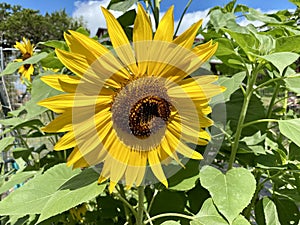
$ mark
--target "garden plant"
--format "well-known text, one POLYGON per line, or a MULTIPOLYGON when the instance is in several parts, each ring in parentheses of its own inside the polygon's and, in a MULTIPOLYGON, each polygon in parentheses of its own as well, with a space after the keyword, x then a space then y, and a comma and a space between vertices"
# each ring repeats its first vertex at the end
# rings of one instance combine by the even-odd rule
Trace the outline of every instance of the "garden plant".
POLYGON ((295 5, 295 11, 283 10, 267 14, 232 1, 225 5, 211 8, 208 14, 209 20, 204 26, 201 18, 183 33, 178 34, 179 27, 192 0, 188 1, 177 26, 174 25, 173 11, 176 4, 162 14, 159 0, 112 0, 106 8, 99 8, 105 17, 108 33, 101 38, 94 37, 84 28, 64 31, 64 41, 56 40, 34 43, 22 36, 15 46, 20 52, 20 58, 10 62, 2 72, 0 76, 9 76, 17 72, 30 94, 30 99, 17 109, 10 109, 7 116, 0 121, 2 125, 0 151, 10 153, 18 167, 0 176, 0 206, 1 224, 102 224, 225 225, 276 225, 299 224, 300 190, 300 109, 298 97, 300 93, 299 57, 300 51, 300 1, 291 0, 295 5), (124 12, 116 19, 109 10, 124 12), (247 25, 241 25, 240 20, 248 20, 247 25))

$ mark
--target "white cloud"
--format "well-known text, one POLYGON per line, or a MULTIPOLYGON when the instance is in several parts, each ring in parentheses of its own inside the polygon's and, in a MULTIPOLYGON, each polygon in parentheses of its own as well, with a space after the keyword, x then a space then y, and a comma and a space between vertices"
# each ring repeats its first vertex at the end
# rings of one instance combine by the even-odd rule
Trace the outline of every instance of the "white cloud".
MULTIPOLYGON (((104 28, 106 27, 106 23, 102 12, 100 8, 100 6, 107 7, 110 1, 111 0, 102 0, 100 1, 77 1, 74 3, 75 7, 75 11, 73 12, 72 17, 77 18, 78 18, 82 17, 91 33, 91 37, 95 35, 99 27, 104 28)), ((119 16, 123 13, 119 12, 111 12, 117 17, 119 16)))
MULTIPOLYGON (((192 25, 197 22, 201 19, 203 19, 202 27, 204 27, 207 23, 209 19, 209 18, 207 15, 207 14, 209 11, 209 9, 207 9, 203 11, 198 11, 187 13, 184 16, 180 26, 177 34, 181 34, 182 32, 186 30, 192 25)), ((175 21, 175 30, 177 26, 178 25, 179 21, 175 21)))
MULTIPOLYGON (((75 18, 82 17, 86 23, 88 28, 91 32, 91 36, 95 35, 99 27, 106 28, 106 23, 102 12, 99 6, 107 7, 110 1, 110 0, 93 0, 89 1, 77 1, 74 3, 75 7, 75 11, 74 11, 72 16, 75 18)), ((181 33, 187 29, 193 24, 203 18, 202 28, 206 25, 209 20, 209 16, 207 16, 210 9, 205 9, 207 10, 191 12, 185 14, 182 21, 177 35, 181 34, 181 33)), ((245 26, 251 23, 256 26, 263 24, 258 21, 249 21, 244 17, 243 17, 237 21, 241 26, 245 26)), ((123 12, 111 11, 115 17, 120 16, 123 12)), ((256 9, 263 13, 273 13, 277 11, 275 10, 263 11, 259 9, 256 9)), ((165 11, 160 13, 160 19, 164 15, 165 11)), ((154 20, 152 15, 151 18, 154 29, 154 20)), ((175 23, 175 29, 179 22, 178 19, 175 23)), ((136 7, 131 7, 134 8, 136 7)))

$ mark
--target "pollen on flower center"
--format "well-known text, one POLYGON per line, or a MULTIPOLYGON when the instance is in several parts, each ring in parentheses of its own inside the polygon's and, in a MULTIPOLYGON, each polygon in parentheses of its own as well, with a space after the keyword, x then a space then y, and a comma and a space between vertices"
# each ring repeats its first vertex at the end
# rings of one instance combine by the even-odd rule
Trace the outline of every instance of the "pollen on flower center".
POLYGON ((129 147, 141 150, 148 150, 159 144, 165 132, 166 126, 171 113, 171 102, 166 90, 165 83, 157 77, 145 77, 147 76, 131 81, 122 88, 116 95, 111 108, 113 125, 120 140, 129 147), (149 146, 149 142, 151 142, 151 146, 149 146))
POLYGON ((171 106, 169 102, 157 96, 149 96, 140 100, 131 108, 129 116, 129 126, 132 133, 135 136, 142 139, 150 136, 152 132, 156 130, 161 128, 161 123, 157 121, 159 117, 165 122, 167 122, 169 118, 171 112, 170 107, 171 106))

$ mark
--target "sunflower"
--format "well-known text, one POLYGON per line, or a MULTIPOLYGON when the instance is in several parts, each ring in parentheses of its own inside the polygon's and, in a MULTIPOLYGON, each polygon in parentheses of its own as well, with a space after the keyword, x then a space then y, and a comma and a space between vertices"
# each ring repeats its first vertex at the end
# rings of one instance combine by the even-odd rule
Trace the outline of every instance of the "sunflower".
POLYGON ((133 30, 133 41, 131 45, 121 26, 114 16, 106 9, 102 8, 107 24, 108 31, 114 51, 111 51, 96 41, 78 32, 71 31, 64 36, 71 52, 56 49, 56 53, 61 62, 76 75, 51 75, 43 76, 42 80, 50 86, 66 93, 43 100, 39 104, 51 110, 60 115, 52 121, 44 128, 44 132, 65 132, 64 136, 53 146, 56 151, 74 148, 68 159, 67 165, 77 168, 93 166, 100 167, 101 171, 99 183, 110 179, 109 191, 112 192, 117 183, 122 181, 128 188, 158 181, 168 186, 167 177, 169 173, 165 170, 171 163, 183 166, 183 159, 202 159, 202 155, 193 149, 198 145, 206 145, 210 139, 210 135, 205 129, 214 123, 206 116, 212 112, 209 103, 210 98, 222 92, 224 88, 213 83, 218 79, 215 75, 201 76, 189 76, 214 54, 218 45, 210 42, 192 48, 194 40, 202 21, 196 23, 178 37, 173 39, 174 28, 173 7, 169 8, 161 20, 154 36, 150 20, 142 6, 138 4, 136 17, 133 30))
MULTIPOLYGON (((33 53, 33 49, 34 45, 31 44, 30 40, 27 39, 23 37, 23 42, 15 42, 17 43, 13 46, 18 49, 19 49, 22 55, 22 57, 21 59, 17 59, 14 61, 20 62, 24 61, 29 58, 32 57, 33 53)), ((23 77, 30 81, 31 79, 31 75, 33 74, 34 70, 34 66, 31 64, 25 64, 21 66, 18 71, 21 75, 23 77)))

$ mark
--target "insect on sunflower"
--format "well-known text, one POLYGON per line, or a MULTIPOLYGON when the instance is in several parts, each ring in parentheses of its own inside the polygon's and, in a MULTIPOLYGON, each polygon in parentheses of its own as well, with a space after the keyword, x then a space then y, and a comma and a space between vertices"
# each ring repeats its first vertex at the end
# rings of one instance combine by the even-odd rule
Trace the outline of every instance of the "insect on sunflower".
POLYGON ((182 157, 201 160, 202 156, 192 148, 192 144, 197 145, 206 145, 210 139, 210 135, 205 129, 214 123, 207 116, 211 111, 209 104, 210 98, 222 92, 224 88, 214 84, 218 77, 216 75, 188 77, 215 53, 217 45, 210 42, 192 48, 194 40, 202 21, 196 23, 178 37, 173 39, 174 28, 173 7, 168 10, 162 18, 154 35, 150 20, 142 6, 138 4, 136 17, 133 30, 133 41, 132 46, 120 24, 108 10, 102 8, 107 24, 108 32, 114 49, 112 52, 96 41, 82 34, 72 31, 64 36, 71 52, 56 49, 56 54, 63 64, 77 76, 59 75, 43 76, 42 80, 51 86, 66 93, 43 100, 40 104, 60 115, 44 128, 44 132, 67 132, 56 144, 54 150, 61 150, 74 148, 68 159, 67 165, 73 165, 73 168, 93 166, 101 163, 103 167, 99 179, 99 183, 109 179, 110 183, 109 190, 113 191, 116 184, 120 181, 124 182, 128 188, 134 185, 139 186, 145 184, 147 170, 152 171, 156 180, 168 186, 167 179, 162 165, 174 160, 183 166, 181 162, 182 157))
MULTIPOLYGON (((22 58, 21 59, 17 59, 14 61, 21 62, 22 62, 29 58, 33 56, 34 45, 31 44, 30 40, 27 39, 23 37, 23 42, 15 42, 17 43, 13 46, 21 52, 22 56, 22 58)), ((33 75, 34 70, 34 66, 31 64, 25 64, 21 66, 18 71, 21 75, 21 77, 23 77, 30 81, 31 79, 31 75, 33 75)))

